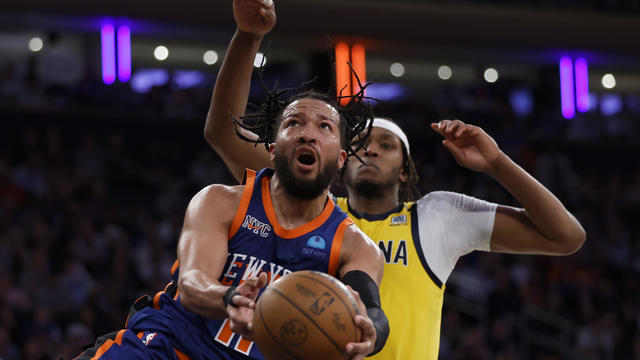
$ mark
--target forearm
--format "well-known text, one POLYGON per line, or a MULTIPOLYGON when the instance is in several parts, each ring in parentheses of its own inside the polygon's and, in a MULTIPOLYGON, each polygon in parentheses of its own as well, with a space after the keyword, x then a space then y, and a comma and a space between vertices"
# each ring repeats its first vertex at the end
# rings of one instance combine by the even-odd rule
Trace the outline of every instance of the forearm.
POLYGON ((376 354, 382 349, 386 342, 390 331, 387 317, 381 307, 379 288, 373 279, 367 273, 357 270, 345 274, 341 279, 344 284, 349 286, 358 293, 366 308, 367 315, 371 320, 376 332, 376 337, 373 352, 368 355, 376 354))
POLYGON ((211 279, 199 270, 190 270, 180 276, 179 285, 180 296, 183 307, 189 311, 208 318, 216 318, 220 319, 226 317, 225 307, 223 299, 225 294, 229 287, 220 284, 215 280, 211 279))
POLYGON ((584 231, 579 223, 571 213, 567 211, 559 199, 538 181, 518 165, 505 154, 501 152, 499 157, 494 163, 493 169, 490 174, 496 180, 518 201, 525 210, 528 218, 540 233, 551 241, 569 242, 573 245, 584 242, 584 231))
POLYGON ((233 127, 229 114, 237 117, 244 114, 249 95, 254 60, 263 37, 237 30, 234 35, 228 48, 216 81, 205 126, 205 138, 215 147, 216 143, 228 137, 230 131, 224 130, 233 127))

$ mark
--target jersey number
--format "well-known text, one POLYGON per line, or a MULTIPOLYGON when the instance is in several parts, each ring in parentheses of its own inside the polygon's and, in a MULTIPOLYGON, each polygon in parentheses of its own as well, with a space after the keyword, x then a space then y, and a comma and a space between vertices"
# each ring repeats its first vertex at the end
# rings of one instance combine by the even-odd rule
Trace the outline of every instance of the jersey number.
MULTIPOLYGON (((229 319, 225 319, 223 323, 215 337, 215 340, 223 344, 228 347, 230 344, 234 336, 238 334, 233 333, 230 327, 229 319)), ((237 351, 246 355, 248 355, 254 343, 254 342, 241 337, 236 343, 234 349, 237 351)))

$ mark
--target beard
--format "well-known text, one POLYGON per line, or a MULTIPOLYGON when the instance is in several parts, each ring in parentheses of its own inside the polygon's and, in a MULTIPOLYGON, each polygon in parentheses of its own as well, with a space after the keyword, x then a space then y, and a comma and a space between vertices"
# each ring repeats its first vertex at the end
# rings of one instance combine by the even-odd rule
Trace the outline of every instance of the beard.
POLYGON ((401 167, 393 170, 389 176, 385 178, 378 178, 374 180, 368 179, 357 180, 347 175, 345 178, 345 184, 347 185, 349 192, 361 197, 375 199, 380 199, 387 195, 389 191, 393 190, 396 186, 398 182, 398 177, 401 171, 401 167))
POLYGON ((319 196, 327 189, 329 185, 336 177, 338 169, 337 158, 335 163, 330 162, 320 169, 318 176, 312 180, 300 179, 293 173, 291 161, 294 158, 285 156, 276 150, 275 153, 275 170, 284 187, 285 191, 294 198, 309 200, 319 196))

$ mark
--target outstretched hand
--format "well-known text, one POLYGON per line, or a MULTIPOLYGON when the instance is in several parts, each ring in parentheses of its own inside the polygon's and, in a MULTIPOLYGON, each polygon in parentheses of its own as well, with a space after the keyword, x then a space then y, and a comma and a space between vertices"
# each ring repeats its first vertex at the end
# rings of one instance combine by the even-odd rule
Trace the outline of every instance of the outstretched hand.
POLYGON ((233 11, 238 30, 259 36, 264 36, 272 30, 276 22, 276 15, 273 0, 233 0, 233 11))
POLYGON ((502 152, 492 137, 491 137, 481 128, 473 125, 467 124, 459 120, 443 120, 439 122, 431 124, 431 128, 445 138, 442 143, 449 151, 453 156, 459 165, 476 171, 480 171, 491 174, 495 168, 499 159, 503 156, 502 152))
POLYGON ((226 307, 227 316, 230 321, 230 327, 233 332, 242 335, 245 339, 254 340, 253 327, 252 323, 255 306, 255 302, 261 288, 267 284, 267 274, 263 272, 257 277, 252 277, 246 280, 235 289, 242 295, 235 295, 230 300, 230 304, 226 307))

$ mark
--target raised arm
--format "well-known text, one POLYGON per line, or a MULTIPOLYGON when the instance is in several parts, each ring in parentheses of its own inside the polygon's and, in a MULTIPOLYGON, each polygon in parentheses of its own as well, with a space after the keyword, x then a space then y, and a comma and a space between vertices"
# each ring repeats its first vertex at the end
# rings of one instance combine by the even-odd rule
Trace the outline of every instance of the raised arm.
POLYGON ((244 114, 248 99, 254 60, 263 37, 272 29, 276 21, 274 6, 272 0, 234 0, 233 4, 237 30, 230 43, 216 81, 205 125, 204 134, 207 141, 220 156, 236 179, 240 182, 244 173, 245 168, 258 169, 272 165, 265 148, 242 141, 236 134, 231 116, 237 118, 244 114))
POLYGON ((497 209, 491 239, 491 250, 498 252, 528 254, 567 255, 579 250, 585 240, 585 232, 578 221, 550 191, 501 151, 494 140, 480 128, 457 120, 445 120, 431 124, 432 129, 444 136, 443 144, 451 153, 460 165, 476 171, 482 171, 496 179, 524 208, 517 208, 499 205, 497 209))
POLYGON ((260 288, 266 285, 266 275, 249 279, 235 289, 218 282, 227 258, 228 246, 228 232, 235 213, 229 209, 237 209, 241 195, 241 187, 228 187, 220 185, 212 185, 202 190, 193 198, 188 206, 178 246, 178 259, 180 266, 178 284, 182 304, 185 309, 205 317, 214 318, 230 318, 232 330, 250 339, 252 335, 251 322, 253 315, 254 302, 257 297, 260 288), (229 302, 235 305, 230 307, 229 302), (227 299, 225 304, 225 294, 227 299))

